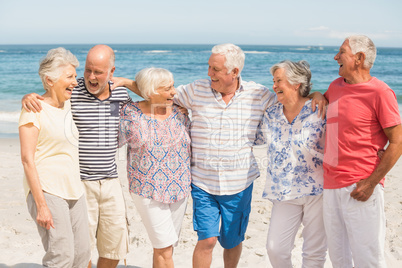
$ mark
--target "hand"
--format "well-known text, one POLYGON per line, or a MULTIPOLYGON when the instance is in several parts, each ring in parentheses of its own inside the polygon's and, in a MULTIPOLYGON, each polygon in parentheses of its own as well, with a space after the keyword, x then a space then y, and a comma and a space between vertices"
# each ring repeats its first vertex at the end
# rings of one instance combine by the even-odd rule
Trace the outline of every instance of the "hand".
POLYGON ((54 225, 51 213, 48 207, 46 206, 47 207, 39 208, 38 209, 37 214, 37 218, 36 219, 38 224, 42 227, 47 229, 48 231, 52 226, 53 230, 55 228, 54 225))
POLYGON ((40 112, 42 109, 41 104, 39 101, 39 100, 43 100, 45 99, 41 96, 35 93, 31 93, 24 96, 21 102, 22 102, 22 106, 26 111, 31 112, 40 112))
POLYGON ((187 115, 189 114, 187 109, 183 107, 179 106, 178 107, 179 111, 185 115, 189 116, 187 115))
POLYGON ((383 149, 379 149, 377 153, 377 155, 379 158, 381 160, 384 154, 385 150, 383 149))
POLYGON ((319 92, 315 92, 312 94, 313 96, 311 104, 313 113, 316 109, 316 105, 318 105, 318 110, 319 108, 318 115, 323 119, 325 119, 328 102, 328 100, 319 92))
POLYGON ((117 87, 128 87, 127 82, 128 84, 127 78, 119 77, 112 77, 111 81, 113 82, 113 83, 110 88, 112 90, 113 90, 117 87))
POLYGON ((356 183, 356 188, 351 192, 350 196, 355 199, 359 201, 363 201, 363 202, 368 200, 372 194, 374 190, 376 185, 372 185, 368 180, 369 179, 363 179, 365 180, 360 180, 360 181, 356 183))

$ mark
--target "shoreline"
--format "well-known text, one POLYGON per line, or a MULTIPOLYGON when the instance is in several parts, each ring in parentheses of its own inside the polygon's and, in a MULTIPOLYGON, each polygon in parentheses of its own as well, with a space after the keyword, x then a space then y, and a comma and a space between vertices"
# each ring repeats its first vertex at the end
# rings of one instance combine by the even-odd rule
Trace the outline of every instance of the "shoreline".
MULTIPOLYGON (((35 225, 27 210, 22 184, 23 169, 20 160, 20 150, 18 138, 0 138, 0 168, 1 172, 0 187, 2 193, 0 203, 0 238, 2 242, 0 248, 0 268, 7 267, 20 268, 41 267, 41 261, 44 251, 35 225)), ((265 170, 261 170, 261 177, 255 181, 253 192, 252 210, 241 257, 238 267, 271 267, 265 249, 266 237, 269 225, 270 210, 272 206, 270 201, 262 198, 262 193, 265 182, 265 170)), ((385 186, 385 207, 387 222, 387 227, 385 251, 388 267, 402 267, 402 226, 400 222, 402 215, 402 194, 399 190, 402 186, 401 176, 402 172, 402 157, 386 177, 385 186)), ((129 253, 127 257, 127 268, 151 267, 152 257, 152 248, 148 239, 147 234, 128 192, 125 164, 125 149, 118 150, 117 159, 119 176, 126 199, 127 211, 129 222, 130 240, 129 253)), ((183 224, 179 244, 175 249, 173 258, 177 267, 191 267, 191 257, 197 240, 197 236, 192 227, 192 202, 190 196, 183 224)), ((292 254, 292 260, 295 267, 301 267, 301 248, 302 242, 300 229, 299 229, 292 254)), ((214 250, 212 267, 223 267, 222 255, 223 251, 218 242, 214 250)), ((258 159, 264 157, 264 148, 255 148, 255 154, 258 159)), ((97 258, 95 250, 92 259, 95 267, 97 258)), ((332 267, 328 257, 324 268, 332 267)), ((124 261, 120 261, 118 268, 124 268, 124 261)))

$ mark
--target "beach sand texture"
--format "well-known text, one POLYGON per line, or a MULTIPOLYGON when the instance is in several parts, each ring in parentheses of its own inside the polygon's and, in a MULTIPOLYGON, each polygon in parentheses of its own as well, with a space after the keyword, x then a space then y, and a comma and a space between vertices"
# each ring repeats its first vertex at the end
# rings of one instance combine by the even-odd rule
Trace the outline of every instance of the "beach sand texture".
MULTIPOLYGON (((7 267, 23 268, 32 267, 41 267, 41 260, 44 253, 40 239, 35 225, 27 210, 22 184, 23 171, 20 159, 20 149, 18 139, 0 139, 0 192, 0 268, 7 267)), ((261 197, 265 181, 265 170, 262 168, 262 176, 255 181, 250 221, 243 246, 243 252, 238 267, 271 267, 266 253, 265 246, 270 217, 271 203, 261 197)), ((388 267, 394 268, 402 267, 402 199, 402 157, 387 176, 385 188, 385 206, 387 221, 387 230, 385 250, 388 267)), ((125 151, 123 147, 118 153, 118 160, 119 176, 126 198, 128 212, 130 236, 130 252, 127 258, 127 267, 133 268, 142 267, 152 267, 152 248, 148 239, 147 234, 128 192, 125 165, 125 151)), ((175 248, 174 255, 175 267, 192 267, 192 255, 197 239, 196 233, 192 229, 192 202, 190 198, 183 224, 182 232, 178 247, 175 248)), ((294 267, 301 267, 301 248, 302 242, 301 233, 299 229, 292 257, 294 267)), ((212 267, 223 267, 222 249, 218 243, 214 250, 212 267)), ((259 148, 255 150, 257 159, 263 160, 264 155, 264 148, 259 148)), ((324 267, 332 267, 328 258, 324 267)), ((92 257, 96 264, 97 256, 95 250, 92 257)), ((124 262, 120 261, 119 267, 124 267, 124 262)))

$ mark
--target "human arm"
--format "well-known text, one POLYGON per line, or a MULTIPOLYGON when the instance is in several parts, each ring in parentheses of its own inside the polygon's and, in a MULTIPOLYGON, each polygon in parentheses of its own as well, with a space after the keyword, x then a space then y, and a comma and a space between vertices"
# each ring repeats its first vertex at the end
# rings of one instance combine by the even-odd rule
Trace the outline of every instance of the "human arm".
POLYGON ((21 101, 22 105, 22 106, 26 111, 31 112, 31 111, 37 113, 35 112, 40 112, 42 109, 41 104, 39 100, 43 100, 44 98, 36 93, 25 94, 21 101))
POLYGON ((392 127, 386 128, 384 130, 385 135, 388 136, 389 144, 382 156, 379 164, 372 174, 368 178, 361 180, 357 182, 356 187, 351 193, 351 197, 359 201, 367 201, 372 194, 376 186, 381 180, 388 173, 398 160, 402 153, 402 125, 397 125, 392 127))
POLYGON ((37 143, 37 139, 39 134, 39 130, 31 123, 19 126, 19 131, 21 151, 21 159, 24 170, 29 187, 32 194, 37 207, 37 215, 36 220, 39 225, 46 229, 55 228, 53 222, 52 216, 45 199, 39 179, 38 173, 36 167, 34 160, 35 151, 37 143))
POLYGON ((138 88, 135 81, 127 78, 119 77, 113 77, 112 79, 113 85, 111 86, 111 90, 113 90, 117 87, 125 87, 137 95, 142 97, 141 93, 138 88))
POLYGON ((308 98, 312 99, 311 106, 312 104, 312 111, 314 112, 316 108, 316 105, 318 105, 318 109, 319 109, 318 113, 319 117, 321 114, 321 118, 324 119, 326 115, 326 111, 328 103, 328 101, 325 97, 324 95, 319 92, 314 92, 310 94, 309 93, 308 98))

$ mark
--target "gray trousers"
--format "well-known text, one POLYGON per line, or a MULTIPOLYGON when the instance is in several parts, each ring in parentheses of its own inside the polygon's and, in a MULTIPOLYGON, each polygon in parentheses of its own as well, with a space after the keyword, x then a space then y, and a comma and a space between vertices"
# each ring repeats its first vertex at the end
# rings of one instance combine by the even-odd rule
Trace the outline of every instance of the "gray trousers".
POLYGON ((44 192, 45 199, 52 216, 55 228, 46 229, 37 224, 36 220, 37 214, 37 208, 33 197, 30 192, 27 198, 27 204, 29 212, 36 223, 40 237, 41 237, 43 246, 46 253, 42 260, 42 264, 46 267, 69 268, 73 267, 80 268, 87 267, 91 256, 89 237, 89 232, 88 217, 85 198, 84 194, 77 200, 67 200, 44 192))

